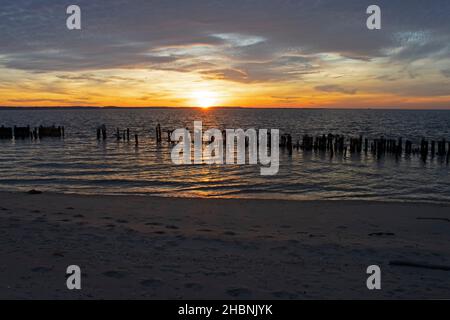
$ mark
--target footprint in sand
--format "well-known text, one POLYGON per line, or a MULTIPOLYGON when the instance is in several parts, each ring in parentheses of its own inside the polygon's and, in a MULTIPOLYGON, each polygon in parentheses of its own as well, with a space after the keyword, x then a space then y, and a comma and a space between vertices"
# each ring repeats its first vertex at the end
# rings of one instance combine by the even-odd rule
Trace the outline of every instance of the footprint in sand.
POLYGON ((107 271, 103 273, 103 275, 110 278, 121 279, 126 277, 127 275, 127 273, 126 272, 118 271, 107 271))
POLYGON ((166 229, 170 229, 174 230, 179 229, 177 226, 173 225, 166 225, 166 229))
POLYGON ((245 288, 231 288, 226 291, 229 296, 236 298, 250 298, 252 294, 252 293, 249 289, 245 288))
POLYGON ((228 231, 224 232, 224 235, 233 236, 237 235, 236 234, 236 233, 231 231, 228 231))
POLYGON ((375 236, 395 236, 395 234, 394 233, 386 232, 375 232, 377 233, 372 233, 368 235, 372 237, 375 236))
POLYGON ((38 267, 36 267, 30 270, 33 272, 35 272, 44 273, 52 271, 52 268, 40 266, 38 267))
POLYGON ((53 255, 55 257, 62 257, 60 258, 64 257, 64 253, 60 252, 54 252, 53 255))
POLYGON ((128 221, 123 219, 119 219, 115 221, 118 223, 124 224, 128 223, 128 221))
POLYGON ((140 282, 141 285, 150 288, 158 288, 162 286, 163 284, 163 282, 161 280, 157 279, 145 279, 140 282))
POLYGON ((195 291, 199 291, 203 289, 203 286, 201 284, 195 283, 186 283, 184 286, 185 288, 194 290, 195 291))
POLYGON ((66 210, 74 210, 74 208, 72 207, 67 207, 66 210))
POLYGON ((145 223, 145 225, 150 226, 161 226, 162 224, 161 223, 153 222, 148 222, 150 223, 145 223))
POLYGON ((41 213, 41 211, 39 210, 33 210, 29 212, 33 213, 41 213))
POLYGON ((289 300, 297 299, 298 297, 298 295, 294 293, 283 291, 278 291, 276 292, 272 292, 272 296, 273 296, 278 299, 289 300))
POLYGON ((199 229, 196 231, 201 232, 208 232, 208 233, 213 231, 210 229, 199 229))
POLYGON ((0 210, 3 211, 8 211, 9 209, 2 207, 0 207, 0 210))
POLYGON ((72 217, 76 218, 84 218, 84 215, 80 214, 77 214, 72 217))

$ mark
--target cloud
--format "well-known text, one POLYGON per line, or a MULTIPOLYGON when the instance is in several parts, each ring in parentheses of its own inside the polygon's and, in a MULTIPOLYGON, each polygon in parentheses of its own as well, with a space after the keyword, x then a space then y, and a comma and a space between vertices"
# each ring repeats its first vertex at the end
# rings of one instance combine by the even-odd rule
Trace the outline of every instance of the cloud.
POLYGON ((326 52, 334 52, 351 59, 368 59, 385 55, 385 49, 405 45, 404 35, 427 30, 426 37, 417 39, 419 46, 405 46, 397 55, 397 59, 409 59, 415 56, 428 54, 445 49, 443 43, 449 39, 448 31, 450 24, 445 13, 450 11, 450 3, 445 0, 438 0, 425 4, 421 1, 411 0, 406 4, 400 0, 378 1, 383 11, 383 32, 369 32, 365 26, 365 9, 371 1, 350 0, 343 2, 328 0, 321 1, 251 0, 237 3, 233 1, 219 2, 207 0, 187 0, 178 2, 162 0, 145 1, 135 0, 132 4, 123 0, 97 1, 79 0, 78 3, 82 9, 83 27, 82 31, 68 31, 65 26, 65 8, 70 2, 45 0, 39 2, 28 0, 7 0, 2 2, 0 54, 6 55, 6 67, 28 70, 43 71, 118 68, 151 68, 157 65, 177 61, 175 56, 160 57, 150 56, 146 54, 160 46, 185 47, 202 44, 221 50, 230 59, 258 61, 284 52, 290 48, 299 48, 306 54, 316 54, 326 52))
POLYGON ((450 78, 450 69, 444 69, 446 70, 441 70, 442 76, 443 74, 446 78, 450 78))
POLYGON ((234 69, 219 69, 215 70, 210 70, 202 71, 201 74, 205 75, 207 78, 212 79, 217 79, 234 81, 239 82, 247 82, 248 80, 248 75, 244 72, 240 70, 234 69))
POLYGON ((70 100, 66 99, 52 99, 48 98, 44 99, 12 99, 6 100, 13 103, 17 103, 21 104, 26 103, 50 103, 65 104, 69 103, 76 104, 83 104, 85 103, 89 100, 87 99, 70 100))
MULTIPOLYGON (((447 79, 450 68, 450 19, 450 0, 436 0, 428 2, 420 0, 378 0, 377 4, 382 8, 382 31, 371 31, 366 28, 366 8, 374 2, 370 0, 248 0, 244 1, 194 0, 135 0, 131 2, 127 0, 77 0, 82 12, 82 31, 69 31, 66 27, 66 7, 73 3, 68 0, 2 0, 0 16, 0 65, 9 70, 18 70, 30 73, 56 73, 59 80, 70 82, 95 82, 99 84, 119 80, 96 75, 97 71, 137 70, 178 72, 181 77, 191 73, 199 79, 219 80, 251 85, 269 82, 295 82, 299 86, 318 82, 307 82, 312 77, 325 76, 326 85, 315 86, 315 90, 321 92, 334 92, 350 95, 356 94, 356 89, 342 85, 336 75, 342 78, 361 74, 357 81, 372 81, 383 71, 384 79, 390 79, 389 87, 406 80, 434 83, 425 69, 433 69, 435 78, 438 69, 447 79), (389 75, 390 70, 403 70, 404 74, 389 75)), ((444 92, 423 84, 424 91, 431 93, 444 92)))
POLYGON ((353 95, 357 93, 357 90, 353 88, 349 89, 348 88, 344 88, 338 85, 319 85, 321 86, 316 86, 315 89, 319 91, 331 93, 331 92, 335 92, 349 95, 353 95))

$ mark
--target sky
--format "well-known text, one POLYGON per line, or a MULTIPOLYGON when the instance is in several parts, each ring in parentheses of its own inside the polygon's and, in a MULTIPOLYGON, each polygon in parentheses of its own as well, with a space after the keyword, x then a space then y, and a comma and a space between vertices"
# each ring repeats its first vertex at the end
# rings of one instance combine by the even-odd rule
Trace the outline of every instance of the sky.
POLYGON ((341 0, 69 0, 2 0, 0 4, 0 106, 211 106, 337 108, 397 108, 450 109, 450 0, 341 0), (382 30, 369 30, 366 26, 366 9, 371 3, 380 6, 382 14, 382 30), (82 30, 68 30, 66 26, 66 8, 74 3, 81 8, 82 30))

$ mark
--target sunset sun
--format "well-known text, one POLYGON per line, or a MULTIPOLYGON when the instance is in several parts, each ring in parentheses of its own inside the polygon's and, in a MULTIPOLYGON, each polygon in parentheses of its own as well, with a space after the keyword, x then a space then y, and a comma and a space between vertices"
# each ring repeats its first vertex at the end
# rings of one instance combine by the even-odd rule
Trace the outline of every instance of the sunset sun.
POLYGON ((217 104, 217 99, 216 94, 210 91, 197 91, 193 93, 193 96, 194 102, 198 107, 205 108, 205 109, 213 106, 217 104))

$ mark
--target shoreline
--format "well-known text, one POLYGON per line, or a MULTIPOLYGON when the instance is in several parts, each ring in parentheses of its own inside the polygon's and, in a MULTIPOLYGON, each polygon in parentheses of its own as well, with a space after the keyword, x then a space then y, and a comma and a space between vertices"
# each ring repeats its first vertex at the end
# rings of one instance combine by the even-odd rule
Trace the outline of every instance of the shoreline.
POLYGON ((320 198, 298 199, 293 197, 289 198, 288 196, 282 199, 277 197, 271 198, 266 196, 259 198, 255 196, 247 197, 207 196, 209 197, 200 196, 182 195, 178 196, 170 195, 167 196, 155 194, 135 193, 131 194, 123 193, 93 193, 71 192, 42 191, 38 189, 31 189, 27 191, 6 191, 0 189, 0 198, 5 194, 28 194, 29 191, 34 190, 46 195, 61 196, 87 197, 124 198, 133 198, 140 199, 144 198, 153 199, 174 199, 210 201, 220 200, 221 201, 242 201, 275 202, 324 203, 345 203, 368 204, 384 204, 427 205, 440 207, 445 206, 450 208, 450 201, 428 200, 430 201, 388 199, 378 200, 374 199, 370 200, 360 199, 335 199, 331 198, 327 199, 320 198))
POLYGON ((323 200, 304 201, 286 200, 210 199, 143 196, 112 196, 60 194, 46 192, 35 195, 13 192, 0 192, 0 254, 3 264, 0 268, 0 298, 7 299, 320 299, 385 299, 449 299, 450 295, 449 271, 428 269, 425 265, 450 266, 450 204, 438 204, 398 202, 323 200), (82 273, 82 291, 69 291, 65 285, 65 269, 72 264, 80 266, 82 273), (366 286, 366 267, 375 264, 382 268, 382 291, 369 291, 366 286), (394 262, 418 263, 419 267, 390 265, 394 262))

